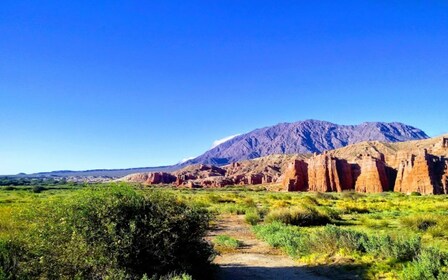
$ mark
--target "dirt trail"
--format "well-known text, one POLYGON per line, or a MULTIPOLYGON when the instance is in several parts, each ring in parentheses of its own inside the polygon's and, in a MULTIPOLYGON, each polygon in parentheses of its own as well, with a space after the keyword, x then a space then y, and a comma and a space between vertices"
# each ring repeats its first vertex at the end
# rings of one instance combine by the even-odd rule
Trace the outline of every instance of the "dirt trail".
POLYGON ((221 217, 216 228, 208 235, 210 239, 217 235, 228 235, 237 239, 243 242, 243 246, 230 253, 225 253, 217 257, 214 263, 220 266, 217 275, 218 279, 226 280, 255 279, 280 279, 325 280, 329 278, 313 275, 306 267, 302 266, 278 250, 271 247, 266 243, 257 239, 249 227, 244 221, 244 216, 229 215, 221 217))

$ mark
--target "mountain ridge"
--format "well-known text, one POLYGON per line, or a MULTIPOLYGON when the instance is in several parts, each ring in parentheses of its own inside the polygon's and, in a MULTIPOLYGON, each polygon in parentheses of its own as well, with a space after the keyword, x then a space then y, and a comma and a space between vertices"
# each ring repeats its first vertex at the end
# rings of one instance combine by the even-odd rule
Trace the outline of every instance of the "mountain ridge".
POLYGON ((398 122, 366 122, 356 125, 341 125, 326 121, 309 119, 307 120, 290 123, 280 123, 276 125, 259 128, 237 136, 207 151, 203 154, 195 158, 182 163, 181 166, 185 166, 193 164, 208 164, 223 165, 244 160, 257 158, 273 154, 291 154, 320 153, 324 151, 340 148, 348 145, 366 141, 400 142, 404 141, 425 139, 430 138, 422 130, 409 125, 398 122))

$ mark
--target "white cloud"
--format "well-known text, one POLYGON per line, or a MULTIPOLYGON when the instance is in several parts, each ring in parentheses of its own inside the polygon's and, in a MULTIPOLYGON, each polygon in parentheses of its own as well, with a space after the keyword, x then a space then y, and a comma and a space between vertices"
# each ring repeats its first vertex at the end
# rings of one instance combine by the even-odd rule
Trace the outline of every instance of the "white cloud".
POLYGON ((236 137, 242 134, 236 134, 234 135, 233 135, 220 139, 214 141, 211 148, 212 149, 219 145, 236 137))
POLYGON ((180 164, 192 159, 196 158, 194 157, 187 157, 189 158, 184 158, 180 161, 178 163, 180 164))

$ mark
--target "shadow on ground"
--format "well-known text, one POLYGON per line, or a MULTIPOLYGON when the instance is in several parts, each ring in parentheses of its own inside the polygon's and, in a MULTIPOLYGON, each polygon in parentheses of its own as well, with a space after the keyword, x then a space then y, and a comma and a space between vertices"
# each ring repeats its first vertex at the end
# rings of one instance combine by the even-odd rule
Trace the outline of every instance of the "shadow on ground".
POLYGON ((287 280, 291 279, 310 280, 317 279, 315 280, 333 279, 340 280, 345 279, 349 280, 354 279, 365 279, 366 266, 358 265, 331 265, 307 267, 303 266, 287 267, 253 267, 233 265, 231 266, 221 266, 216 268, 214 279, 221 280, 236 280, 259 279, 280 279, 287 280))

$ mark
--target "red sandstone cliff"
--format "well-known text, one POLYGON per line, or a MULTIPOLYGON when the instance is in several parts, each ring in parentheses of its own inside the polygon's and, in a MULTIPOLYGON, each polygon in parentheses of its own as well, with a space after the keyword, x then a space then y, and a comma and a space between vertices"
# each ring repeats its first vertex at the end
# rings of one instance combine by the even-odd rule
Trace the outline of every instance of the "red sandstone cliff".
POLYGON ((369 155, 363 155, 361 160, 358 162, 360 170, 360 174, 356 179, 355 187, 355 191, 360 192, 372 193, 376 193, 383 192, 388 190, 388 177, 386 171, 386 167, 384 161, 373 157, 369 155))

